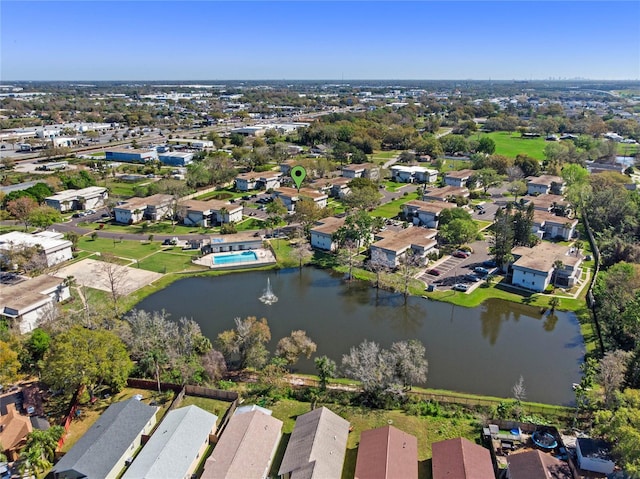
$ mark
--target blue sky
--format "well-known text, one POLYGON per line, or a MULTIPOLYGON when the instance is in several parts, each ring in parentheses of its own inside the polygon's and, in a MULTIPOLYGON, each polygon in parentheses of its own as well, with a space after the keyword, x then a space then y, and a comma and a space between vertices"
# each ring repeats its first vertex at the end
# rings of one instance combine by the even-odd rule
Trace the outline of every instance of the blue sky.
POLYGON ((106 1, 0 1, 0 81, 27 80, 200 80, 269 79, 545 79, 549 78, 640 79, 640 1, 495 1, 419 1, 399 2, 377 1, 336 2, 314 1, 106 1))

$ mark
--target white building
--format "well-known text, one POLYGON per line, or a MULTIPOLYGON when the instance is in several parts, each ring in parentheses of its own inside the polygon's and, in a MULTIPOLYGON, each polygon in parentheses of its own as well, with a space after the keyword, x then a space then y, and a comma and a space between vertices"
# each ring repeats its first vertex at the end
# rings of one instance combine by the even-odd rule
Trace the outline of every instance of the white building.
POLYGON ((21 333, 27 333, 38 327, 42 319, 53 312, 56 303, 66 300, 70 297, 69 288, 64 279, 57 278, 53 276, 42 275, 34 278, 20 277, 14 277, 9 284, 0 284, 0 315, 10 319, 14 325, 18 327, 21 333))
POLYGON ((556 215, 545 211, 534 210, 533 219, 532 232, 542 239, 552 239, 561 238, 565 241, 569 241, 572 237, 578 224, 578 220, 556 215))
POLYGON ((10 250, 28 247, 37 247, 39 249, 47 268, 65 261, 72 259, 72 242, 63 239, 63 234, 48 231, 44 231, 36 234, 31 234, 15 231, 0 235, 0 255, 6 255, 10 250))
POLYGON ((124 224, 134 224, 139 222, 144 219, 155 221, 161 220, 171 213, 171 205, 174 200, 171 195, 157 194, 151 196, 142 198, 136 197, 132 198, 117 206, 113 209, 115 221, 124 224))
POLYGON ((64 190, 46 198, 45 201, 47 205, 63 213, 69 211, 84 209, 95 209, 103 206, 108 197, 108 189, 103 187, 94 186, 76 190, 64 190))
POLYGON ((274 190, 273 195, 274 199, 281 199, 288 211, 295 211, 295 204, 299 201, 304 198, 312 200, 318 208, 323 208, 327 206, 328 195, 309 188, 301 188, 298 192, 295 188, 281 187, 274 190))
POLYGON ((350 179, 357 178, 367 178, 373 180, 377 180, 379 177, 379 173, 380 169, 377 165, 370 163, 363 163, 361 164, 354 164, 346 166, 342 168, 342 176, 350 179))
POLYGON ((411 221, 416 226, 425 226, 429 228, 437 229, 439 220, 440 213, 446 209, 453 209, 457 207, 457 205, 453 203, 441 202, 428 202, 417 200, 413 200, 402 205, 404 216, 407 221, 411 221))
POLYGON ((396 182, 405 183, 434 183, 437 179, 439 171, 418 166, 410 166, 394 165, 390 168, 391 174, 391 179, 396 182))
POLYGON ((579 256, 569 254, 568 247, 547 242, 543 242, 531 248, 525 247, 516 247, 511 251, 516 261, 511 265, 512 271, 512 284, 520 287, 538 292, 543 292, 553 282, 562 287, 574 287, 581 274, 580 265, 583 259, 579 256), (556 261, 562 262, 562 267, 556 272, 554 265, 556 261))
POLYGON ((396 232, 388 230, 377 235, 383 238, 370 245, 372 263, 373 262, 392 269, 400 265, 401 260, 407 253, 411 249, 414 255, 414 261, 419 264, 424 264, 429 253, 436 251, 437 241, 434 239, 437 234, 437 230, 417 227, 410 227, 396 232))
POLYGON ((283 173, 279 171, 267 171, 265 172, 249 172, 238 175, 235 179, 235 186, 238 191, 248 191, 258 189, 271 189, 280 187, 280 183, 283 173))
POLYGON ((566 182, 560 177, 552 175, 543 175, 541 176, 532 176, 527 178, 527 193, 530 195, 550 194, 562 195, 566 182))
POLYGON ((190 226, 197 226, 208 227, 225 223, 235 222, 236 223, 242 220, 243 216, 243 206, 230 203, 218 200, 200 201, 196 200, 189 200, 181 203, 178 209, 178 216, 185 225, 190 226))
POLYGON ((462 170, 454 171, 447 172, 444 177, 444 181, 445 185, 449 186, 460 187, 467 187, 469 182, 475 173, 475 170, 467 169, 462 170))
POLYGON ((326 251, 334 251, 337 249, 337 245, 333 238, 333 236, 339 228, 343 226, 345 222, 345 218, 329 217, 318 221, 314 227, 310 229, 310 245, 314 248, 326 251))

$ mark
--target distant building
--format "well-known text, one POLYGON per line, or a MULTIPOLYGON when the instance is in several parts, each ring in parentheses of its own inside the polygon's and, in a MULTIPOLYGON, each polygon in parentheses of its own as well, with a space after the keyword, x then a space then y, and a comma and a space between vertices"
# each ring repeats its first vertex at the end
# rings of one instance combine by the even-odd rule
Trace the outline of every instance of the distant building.
POLYGON ((463 169, 463 170, 447 172, 444 177, 444 182, 446 186, 463 187, 473 187, 469 184, 472 177, 476 174, 476 170, 467 169, 463 169))
POLYGON ((457 208, 457 204, 438 201, 440 202, 428 202, 417 200, 412 200, 402 205, 403 213, 406 220, 411 222, 416 226, 425 226, 429 228, 437 229, 440 215, 443 210, 457 208))
POLYGON ((59 192, 54 195, 44 198, 47 205, 63 213, 69 211, 98 208, 103 206, 108 197, 108 189, 103 187, 94 186, 76 190, 66 190, 59 192))
POLYGON ((183 167, 188 165, 192 163, 194 157, 193 153, 185 152, 168 152, 157 155, 160 162, 166 165, 183 167))
POLYGON ((405 183, 433 183, 437 181, 438 171, 436 170, 418 166, 410 166, 394 165, 390 168, 391 172, 391 179, 396 182, 405 183))
POLYGON ((376 181, 379 177, 379 173, 380 169, 377 165, 370 163, 363 163, 361 164, 353 164, 346 166, 342 168, 342 176, 348 178, 361 178, 359 177, 370 179, 376 181))
POLYGON ((170 214, 171 204, 174 200, 171 195, 159 194, 143 198, 135 197, 131 198, 125 202, 113 208, 114 217, 116 222, 124 224, 134 224, 146 219, 153 221, 158 221, 170 214))
POLYGON ((309 188, 302 188, 298 191, 296 188, 281 187, 273 190, 273 197, 281 199, 288 211, 295 211, 295 204, 299 201, 304 198, 312 200, 319 208, 323 208, 327 206, 328 195, 309 188))
POLYGON ((41 275, 35 278, 19 277, 14 277, 9 284, 0 284, 0 316, 8 318, 12 324, 18 327, 21 333, 27 333, 38 327, 40 321, 52 311, 55 304, 70 298, 69 287, 63 279, 47 275, 41 275))
POLYGON ((532 230, 540 239, 554 239, 561 238, 565 241, 568 241, 572 238, 579 221, 578 220, 556 215, 545 211, 534 210, 532 230))
POLYGON ((50 267, 65 261, 72 259, 72 245, 71 241, 63 239, 63 234, 48 231, 32 234, 14 231, 0 235, 0 256, 4 256, 11 250, 17 248, 23 248, 38 247, 44 263, 46 267, 50 267))
POLYGON ((213 141, 193 139, 179 138, 168 139, 168 143, 182 145, 186 147, 201 150, 207 148, 214 148, 214 143, 213 141))
POLYGON ((242 220, 243 216, 243 206, 218 200, 199 201, 197 200, 188 200, 180 203, 178 216, 185 225, 207 227, 233 222, 238 222, 242 220))
POLYGON ((553 194, 558 195, 562 195, 566 184, 564 180, 561 177, 552 175, 544 175, 540 176, 531 176, 527 178, 527 193, 530 195, 553 194))
POLYGON ((385 426, 375 429, 362 431, 358 448, 356 467, 354 479, 418 479, 418 455, 417 438, 392 426, 385 426))
POLYGON ((189 478, 194 474, 210 442, 216 431, 217 416, 194 405, 169 411, 121 478, 124 479, 166 479, 189 478))
POLYGON ((105 160, 110 161, 114 161, 136 163, 145 163, 158 160, 158 155, 156 150, 132 149, 114 149, 105 151, 105 160))
POLYGON ((111 404, 88 430, 60 460, 54 467, 52 471, 54 479, 70 479, 97 478, 114 479, 118 477, 128 461, 132 459, 137 449, 141 446, 142 436, 150 434, 157 420, 156 413, 158 408, 150 406, 136 399, 131 399, 111 404))
POLYGON ((448 202, 452 200, 457 197, 468 198, 469 196, 469 190, 463 187, 445 186, 446 187, 428 189, 423 196, 423 201, 437 201, 448 202))
POLYGON ((267 171, 265 172, 249 172, 238 175, 235 179, 235 186, 238 191, 248 191, 258 189, 271 189, 280 187, 280 183, 283 173, 279 171, 267 171))

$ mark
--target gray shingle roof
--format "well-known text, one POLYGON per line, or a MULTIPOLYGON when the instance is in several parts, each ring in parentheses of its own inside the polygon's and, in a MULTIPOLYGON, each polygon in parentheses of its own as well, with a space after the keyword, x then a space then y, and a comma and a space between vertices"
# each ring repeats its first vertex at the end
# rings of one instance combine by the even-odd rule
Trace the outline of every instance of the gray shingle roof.
POLYGON ((291 472, 290 479, 314 479, 337 478, 341 477, 349 430, 349 422, 334 413, 327 408, 321 407, 298 417, 283 458, 279 472, 279 476, 291 472))
POLYGON ((217 416, 206 411, 196 406, 193 405, 173 410, 168 413, 121 479, 158 479, 162 478, 173 479, 183 478, 191 472, 189 468, 194 463, 203 444, 208 441, 209 435, 215 432, 217 416))
POLYGON ((157 408, 153 407, 134 399, 130 399, 111 405, 61 460, 54 466, 53 473, 60 474, 66 471, 74 471, 85 476, 90 479, 104 478, 119 460, 142 431, 151 418, 156 414, 157 408))

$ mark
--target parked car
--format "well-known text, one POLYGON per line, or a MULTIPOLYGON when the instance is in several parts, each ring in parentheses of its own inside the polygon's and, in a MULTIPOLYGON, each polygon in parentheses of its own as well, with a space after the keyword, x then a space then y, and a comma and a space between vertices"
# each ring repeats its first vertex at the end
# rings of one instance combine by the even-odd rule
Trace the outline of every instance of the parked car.
POLYGON ((468 285, 462 283, 458 283, 454 285, 452 289, 456 291, 467 292, 469 287, 468 285))
POLYGON ((437 269, 430 269, 426 271, 427 274, 435 276, 439 276, 443 273, 437 269))
POLYGON ((481 280, 481 278, 474 274, 466 274, 464 277, 464 279, 472 282, 477 282, 481 280))
POLYGON ((479 274, 483 276, 485 276, 489 274, 489 270, 486 268, 479 266, 474 268, 474 272, 479 274))
POLYGON ((451 255, 458 258, 468 258, 470 255, 470 253, 466 251, 461 250, 457 250, 451 255))
POLYGON ((482 265, 486 267, 493 268, 497 266, 495 260, 486 260, 484 261, 483 261, 482 265))

